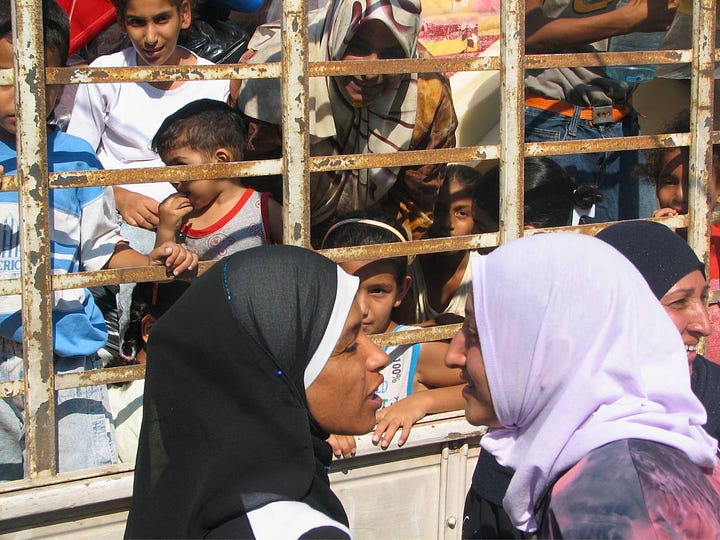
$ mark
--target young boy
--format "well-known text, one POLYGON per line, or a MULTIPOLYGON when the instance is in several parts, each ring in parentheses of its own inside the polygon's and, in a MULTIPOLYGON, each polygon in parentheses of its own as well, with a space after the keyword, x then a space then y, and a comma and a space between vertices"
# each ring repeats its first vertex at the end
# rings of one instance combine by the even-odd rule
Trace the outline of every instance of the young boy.
MULTIPOLYGON (((49 198, 51 214, 50 247, 53 272, 59 274, 72 272, 147 265, 164 265, 175 275, 196 268, 197 256, 176 243, 167 243, 153 250, 148 256, 132 251, 120 235, 114 216, 115 207, 110 189, 101 187, 52 189, 49 198)), ((56 419, 58 426, 58 468, 62 471, 107 464, 118 461, 107 405, 107 391, 103 385, 57 391, 56 419)), ((53 326, 54 366, 56 373, 102 368, 96 353, 105 344, 107 333, 102 316, 87 289, 54 291, 53 326)), ((24 422, 23 397, 0 399, 0 481, 23 478, 24 422)), ((20 295, 0 296, 0 380, 17 380, 23 378, 21 303, 20 295)), ((102 169, 92 149, 85 141, 65 134, 52 126, 47 126, 48 162, 51 172, 102 169)), ((19 209, 17 192, 0 192, 1 252, 2 278, 18 278, 20 273, 19 209)), ((57 67, 65 66, 69 44, 69 21, 62 9, 52 0, 43 0, 43 25, 46 66, 57 67)), ((13 86, 2 86, 0 90, 0 162, 6 174, 16 173, 16 145, 15 94, 13 86)), ((0 0, 0 69, 13 68, 13 51, 10 0, 0 0)), ((47 113, 52 113, 59 88, 47 87, 47 113)))
MULTIPOLYGON (((226 99, 229 89, 228 81, 215 80, 211 81, 134 82, 82 84, 78 88, 67 132, 90 141, 104 167, 114 169, 161 166, 161 160, 150 148, 151 139, 164 119, 183 105, 200 98, 226 99)), ((180 32, 190 26, 192 17, 190 0, 113 0, 120 28, 127 34, 133 46, 119 52, 97 58, 90 65, 95 68, 176 65, 211 65, 212 63, 177 45, 180 32)), ((174 191, 168 182, 129 184, 113 187, 118 210, 124 221, 122 232, 129 238, 132 246, 142 251, 151 249, 154 238, 152 231, 158 224, 158 204, 174 191)))
MULTIPOLYGON (((383 399, 383 408, 377 412, 377 426, 373 434, 373 441, 384 449, 388 447, 398 429, 402 431, 397 444, 402 445, 407 439, 414 423, 428 414, 460 409, 465 405, 461 394, 462 382, 459 371, 446 368, 444 360, 448 345, 442 341, 385 347, 390 360, 388 366, 381 371, 385 380, 377 394, 383 399)), ((357 294, 362 311, 362 330, 369 335, 413 329, 399 325, 391 320, 392 310, 402 302, 411 284, 406 257, 343 262, 339 265, 347 272, 360 278, 360 284, 357 294)), ((323 249, 407 241, 399 223, 382 215, 363 212, 336 223, 329 229, 322 243, 323 249)), ((332 436, 329 441, 336 456, 350 457, 355 452, 355 439, 350 437, 332 436)))
MULTIPOLYGON (((177 240, 199 255, 200 260, 215 260, 244 249, 271 243, 282 243, 282 208, 266 193, 259 193, 250 188, 245 188, 239 178, 223 178, 185 181, 176 184, 177 192, 163 201, 159 208, 160 221, 157 230, 156 245, 177 240)), ((215 163, 225 163, 242 160, 246 136, 245 124, 241 115, 223 102, 203 98, 186 105, 165 120, 152 141, 152 147, 167 165, 197 165, 215 163)))

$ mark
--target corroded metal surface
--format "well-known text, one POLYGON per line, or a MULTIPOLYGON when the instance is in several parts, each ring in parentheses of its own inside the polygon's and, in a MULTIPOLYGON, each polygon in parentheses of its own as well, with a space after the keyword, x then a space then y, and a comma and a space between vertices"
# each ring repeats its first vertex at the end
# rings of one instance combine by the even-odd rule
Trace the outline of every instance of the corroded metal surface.
POLYGON ((500 169, 499 182, 500 206, 503 210, 500 214, 500 242, 504 243, 522 236, 524 212, 524 161, 522 149, 524 144, 524 75, 523 64, 525 23, 524 12, 524 2, 520 0, 509 0, 501 3, 501 51, 500 90, 501 100, 500 123, 500 169))
POLYGON ((309 81, 307 73, 308 54, 306 6, 305 0, 286 0, 283 5, 282 22, 282 52, 281 56, 282 70, 281 90, 282 102, 282 138, 284 171, 283 200, 284 208, 283 230, 284 243, 310 247, 310 210, 308 202, 310 197, 310 173, 307 166, 309 150, 309 122, 308 93, 309 81))
POLYGON ((712 148, 713 112, 714 60, 715 34, 714 29, 716 0, 699 0, 694 2, 693 17, 693 34, 699 38, 693 40, 693 58, 691 76, 691 106, 690 119, 689 180, 688 207, 689 225, 687 239, 700 258, 707 263, 709 255, 710 226, 708 226, 715 201, 711 200, 712 188, 713 153, 712 148))
POLYGON ((55 413, 53 387, 53 364, 51 320, 52 303, 49 229, 48 198, 45 121, 46 117, 42 35, 41 0, 15 0, 13 35, 17 53, 14 68, 17 74, 15 83, 17 110, 17 137, 19 192, 20 243, 23 255, 21 259, 23 346, 25 387, 25 464, 26 474, 33 478, 54 474, 56 467, 55 442, 55 413))

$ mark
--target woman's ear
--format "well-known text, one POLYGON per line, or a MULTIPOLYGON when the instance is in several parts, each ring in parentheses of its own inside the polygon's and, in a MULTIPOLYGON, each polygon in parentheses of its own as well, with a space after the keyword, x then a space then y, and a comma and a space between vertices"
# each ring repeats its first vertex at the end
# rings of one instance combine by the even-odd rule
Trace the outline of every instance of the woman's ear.
POLYGON ((402 302, 409 290, 412 282, 412 276, 406 275, 401 282, 398 288, 398 291, 396 295, 395 301, 393 304, 394 308, 398 307, 402 302))
POLYGON ((153 315, 147 314, 141 319, 141 336, 142 340, 146 343, 148 342, 150 332, 153 326, 157 320, 153 315))

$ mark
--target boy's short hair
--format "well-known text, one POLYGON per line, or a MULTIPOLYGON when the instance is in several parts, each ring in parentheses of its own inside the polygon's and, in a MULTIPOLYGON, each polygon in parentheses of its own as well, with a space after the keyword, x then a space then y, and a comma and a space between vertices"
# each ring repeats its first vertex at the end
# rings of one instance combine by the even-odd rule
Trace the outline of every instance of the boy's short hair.
MULTIPOLYGON (((115 8, 117 18, 120 19, 124 17, 126 13, 129 0, 111 0, 115 8)), ((168 0, 175 8, 179 10, 182 4, 186 0, 168 0)), ((188 0, 192 9, 194 3, 193 0, 188 0)))
MULTIPOLYGON (((66 65, 69 52, 70 38, 70 26, 69 19, 66 13, 54 0, 43 0, 42 4, 43 20, 43 29, 44 47, 51 50, 59 53, 62 67, 66 65)), ((11 0, 0 0, 0 36, 4 37, 12 32, 12 23, 11 0)))
MULTIPOLYGON (((350 213, 341 218, 329 229, 324 238, 321 247, 323 249, 379 244, 407 241, 403 226, 399 221, 380 212, 363 210, 350 213)), ((399 285, 408 273, 408 257, 394 257, 383 259, 391 262, 395 268, 396 279, 399 285)))
POLYGON ((224 147, 232 151, 234 160, 239 161, 243 159, 247 136, 246 122, 240 113, 221 101, 209 99, 200 99, 187 104, 164 120, 154 137, 151 144, 153 151, 162 157, 174 149, 186 146, 202 153, 208 157, 212 155, 217 148, 224 147))

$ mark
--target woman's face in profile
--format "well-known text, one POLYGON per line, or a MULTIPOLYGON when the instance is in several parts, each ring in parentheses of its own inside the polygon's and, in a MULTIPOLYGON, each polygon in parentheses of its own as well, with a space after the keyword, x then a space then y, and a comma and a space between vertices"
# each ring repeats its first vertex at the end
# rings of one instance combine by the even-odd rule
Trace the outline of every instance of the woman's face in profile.
POLYGON ((363 434, 368 432, 375 426, 375 413, 382 406, 382 401, 376 393, 384 378, 379 372, 388 362, 388 357, 379 347, 372 342, 362 330, 362 313, 356 297, 349 314, 340 337, 327 363, 316 379, 306 391, 308 409, 321 428, 330 433, 342 435, 363 434))
POLYGON ((453 337, 446 356, 445 363, 452 368, 461 368, 463 378, 467 383, 462 392, 466 405, 465 412, 468 422, 474 425, 485 425, 489 427, 500 427, 494 408, 487 378, 475 320, 472 292, 468 297, 466 305, 466 316, 462 329, 453 337))
MULTIPOLYGON (((405 51, 388 28, 381 22, 374 19, 361 25, 349 44, 341 60, 359 61, 385 59, 398 59, 407 57, 405 51)), ((336 78, 339 87, 354 105, 360 107, 368 106, 379 97, 397 87, 402 76, 398 74, 370 74, 366 75, 353 75, 336 78)))
POLYGON ((706 305, 707 289, 707 282, 700 270, 695 270, 677 281, 673 286, 661 299, 661 304, 670 317, 680 333, 685 345, 688 362, 691 366, 697 355, 696 348, 700 338, 709 336, 712 330, 706 305))

